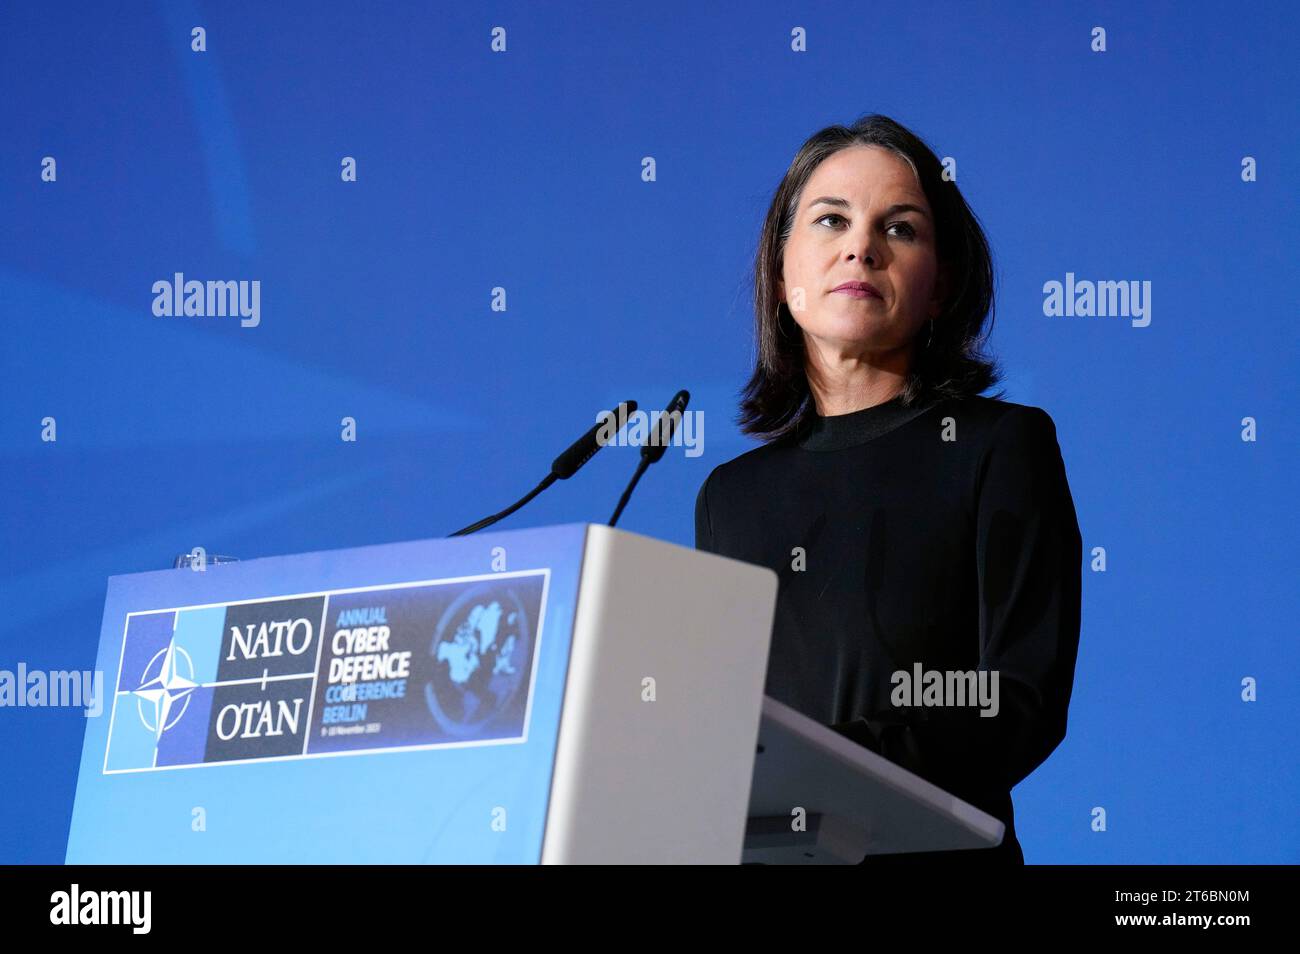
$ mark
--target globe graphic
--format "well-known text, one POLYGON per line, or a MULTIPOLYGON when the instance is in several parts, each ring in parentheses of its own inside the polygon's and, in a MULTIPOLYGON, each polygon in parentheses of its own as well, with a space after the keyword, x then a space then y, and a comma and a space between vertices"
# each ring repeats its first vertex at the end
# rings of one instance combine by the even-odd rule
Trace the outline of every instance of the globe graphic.
POLYGON ((532 632, 528 615, 514 590, 499 583, 486 583, 466 590, 442 613, 429 647, 434 676, 425 685, 425 698, 432 715, 444 732, 457 737, 477 736, 514 701, 528 677, 532 654, 532 632))

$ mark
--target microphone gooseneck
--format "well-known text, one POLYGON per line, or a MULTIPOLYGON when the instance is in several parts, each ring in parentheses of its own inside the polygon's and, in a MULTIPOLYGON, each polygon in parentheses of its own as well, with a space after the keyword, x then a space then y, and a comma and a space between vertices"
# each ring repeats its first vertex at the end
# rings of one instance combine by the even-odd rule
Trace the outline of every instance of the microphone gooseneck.
POLYGON ((615 510, 608 523, 611 528, 615 526, 641 477, 648 467, 662 458, 689 401, 690 396, 688 391, 680 390, 673 396, 664 412, 660 415, 645 444, 641 448, 640 461, 634 474, 622 495, 615 510))
POLYGON ((453 537, 470 534, 501 520, 518 510, 559 479, 567 479, 577 472, 606 442, 605 430, 612 425, 614 434, 625 425, 628 416, 636 410, 636 401, 624 401, 615 410, 602 412, 598 422, 553 461, 550 473, 526 495, 504 510, 480 520, 449 535, 453 537))

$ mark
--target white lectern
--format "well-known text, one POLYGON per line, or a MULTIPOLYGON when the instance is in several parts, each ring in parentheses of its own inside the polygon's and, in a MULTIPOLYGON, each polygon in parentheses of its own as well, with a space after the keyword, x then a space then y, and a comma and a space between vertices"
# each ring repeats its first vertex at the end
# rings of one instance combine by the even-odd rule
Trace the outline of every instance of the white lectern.
POLYGON ((66 858, 78 863, 713 863, 857 860, 866 852, 997 843, 999 823, 763 696, 778 578, 771 570, 603 526, 572 524, 222 563, 113 577, 109 581, 97 666, 105 672, 104 717, 88 720, 66 858), (802 830, 789 822, 796 808, 813 821, 802 830))

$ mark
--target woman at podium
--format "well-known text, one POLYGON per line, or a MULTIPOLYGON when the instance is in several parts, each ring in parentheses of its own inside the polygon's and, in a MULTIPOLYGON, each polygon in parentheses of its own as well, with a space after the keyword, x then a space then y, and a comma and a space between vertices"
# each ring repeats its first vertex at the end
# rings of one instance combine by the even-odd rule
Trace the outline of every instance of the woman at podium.
POLYGON ((742 396, 740 425, 764 444, 712 470, 699 491, 696 508, 696 547, 773 568, 781 577, 765 692, 1004 821, 1007 832, 999 848, 865 859, 876 864, 933 858, 964 862, 1024 862, 1015 832, 1011 789, 1044 761, 1064 737, 1079 636, 1082 542, 1053 420, 1044 410, 983 395, 1002 378, 996 361, 983 352, 993 308, 993 269, 986 237, 946 165, 912 132, 887 117, 874 115, 819 131, 802 145, 776 191, 762 229, 753 276, 757 347, 755 367, 742 396))

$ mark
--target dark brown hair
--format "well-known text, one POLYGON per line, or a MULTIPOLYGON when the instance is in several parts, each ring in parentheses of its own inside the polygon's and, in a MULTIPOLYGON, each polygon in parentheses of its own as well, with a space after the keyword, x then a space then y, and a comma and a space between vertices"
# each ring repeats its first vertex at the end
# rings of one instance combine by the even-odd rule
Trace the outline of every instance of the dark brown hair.
MULTIPOLYGON (((771 442, 793 434, 816 413, 805 372, 805 347, 802 333, 776 287, 782 276, 783 257, 803 189, 815 169, 830 156, 847 147, 862 145, 885 147, 904 159, 916 174, 933 212, 938 265, 947 271, 949 284, 944 308, 934 322, 932 343, 926 348, 918 341, 910 371, 898 400, 908 408, 938 399, 979 395, 1002 379, 996 360, 982 351, 993 316, 994 276, 990 250, 982 228, 953 181, 944 179, 942 163, 921 139, 886 115, 870 114, 850 126, 832 125, 814 134, 801 146, 776 190, 761 233, 753 273, 757 352, 754 372, 743 390, 739 423, 743 431, 771 442)), ((928 322, 921 333, 928 336, 928 322)))

